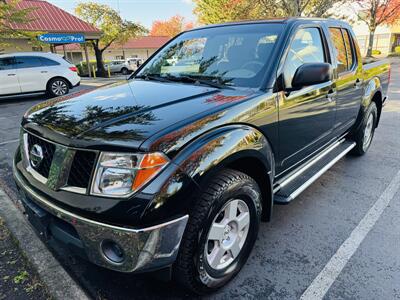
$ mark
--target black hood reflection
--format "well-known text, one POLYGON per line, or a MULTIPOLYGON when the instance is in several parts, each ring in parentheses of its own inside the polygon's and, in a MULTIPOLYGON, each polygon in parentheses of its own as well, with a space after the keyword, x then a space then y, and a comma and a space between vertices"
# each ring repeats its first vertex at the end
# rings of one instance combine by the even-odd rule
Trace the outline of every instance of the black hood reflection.
MULTIPOLYGON (((152 135, 193 116, 216 109, 220 110, 223 106, 244 100, 250 95, 249 91, 239 90, 222 90, 210 87, 191 84, 173 83, 166 83, 142 80, 131 80, 101 88, 88 92, 80 92, 66 96, 57 98, 38 104, 28 111, 24 117, 23 124, 27 129, 39 131, 43 136, 60 143, 78 146, 81 140, 85 147, 91 145, 95 147, 102 144, 106 144, 114 146, 131 147, 137 148, 152 135)), ((200 122, 195 125, 201 125, 205 122, 200 122)))

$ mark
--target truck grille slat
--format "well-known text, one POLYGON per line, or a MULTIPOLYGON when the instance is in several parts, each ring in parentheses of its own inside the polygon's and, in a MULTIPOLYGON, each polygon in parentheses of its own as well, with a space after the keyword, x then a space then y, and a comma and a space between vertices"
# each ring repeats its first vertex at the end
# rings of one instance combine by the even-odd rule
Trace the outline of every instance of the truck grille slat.
POLYGON ((36 137, 36 136, 29 134, 28 137, 28 152, 30 153, 32 149, 32 147, 36 144, 40 146, 43 150, 43 159, 39 166, 35 168, 36 171, 43 176, 43 177, 48 178, 50 170, 51 165, 53 158, 55 150, 55 145, 36 137))
POLYGON ((77 151, 74 158, 70 171, 68 179, 68 185, 77 187, 86 188, 89 186, 90 180, 96 157, 96 153, 92 152, 84 151, 77 151))

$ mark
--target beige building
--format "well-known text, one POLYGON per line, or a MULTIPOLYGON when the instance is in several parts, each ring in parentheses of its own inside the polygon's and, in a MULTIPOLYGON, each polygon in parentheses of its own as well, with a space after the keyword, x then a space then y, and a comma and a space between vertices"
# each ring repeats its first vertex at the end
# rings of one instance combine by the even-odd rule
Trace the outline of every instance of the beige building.
MULTIPOLYGON (((131 39, 126 43, 122 45, 116 44, 112 44, 109 48, 105 50, 103 54, 103 58, 105 61, 110 60, 116 60, 130 58, 139 58, 146 59, 150 56, 156 51, 170 39, 169 37, 161 36, 144 36, 137 38, 131 39)), ((65 46, 65 56, 75 64, 79 63, 83 60, 84 54, 82 47, 78 44, 69 44, 65 46)), ((89 60, 95 60, 95 56, 93 52, 89 46, 89 60)), ((64 50, 62 46, 57 46, 56 49, 57 53, 64 54, 64 50)))

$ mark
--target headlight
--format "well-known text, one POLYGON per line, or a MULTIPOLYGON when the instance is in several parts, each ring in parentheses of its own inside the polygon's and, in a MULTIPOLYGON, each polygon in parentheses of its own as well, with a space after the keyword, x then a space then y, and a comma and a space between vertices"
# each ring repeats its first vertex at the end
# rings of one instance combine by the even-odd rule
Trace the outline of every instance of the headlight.
POLYGON ((121 153, 101 152, 97 165, 91 190, 91 194, 96 195, 110 197, 126 197, 132 194, 145 184, 157 174, 168 164, 169 160, 164 154, 160 153, 137 154, 121 153))

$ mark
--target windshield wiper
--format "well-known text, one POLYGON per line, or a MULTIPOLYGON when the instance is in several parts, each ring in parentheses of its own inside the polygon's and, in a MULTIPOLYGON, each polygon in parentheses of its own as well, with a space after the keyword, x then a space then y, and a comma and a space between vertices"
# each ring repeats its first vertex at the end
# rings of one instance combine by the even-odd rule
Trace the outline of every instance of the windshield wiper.
MULTIPOLYGON (((207 85, 213 87, 221 89, 225 88, 232 89, 232 88, 224 84, 219 82, 215 82, 214 80, 210 79, 211 80, 199 78, 194 76, 186 75, 179 76, 167 75, 169 76, 165 76, 168 80, 180 82, 189 82, 197 84, 207 85)), ((218 80, 217 78, 214 79, 218 80)))
POLYGON ((168 79, 161 76, 157 74, 145 74, 143 75, 139 75, 134 77, 135 79, 137 78, 139 79, 150 80, 164 82, 170 82, 172 81, 168 79))

